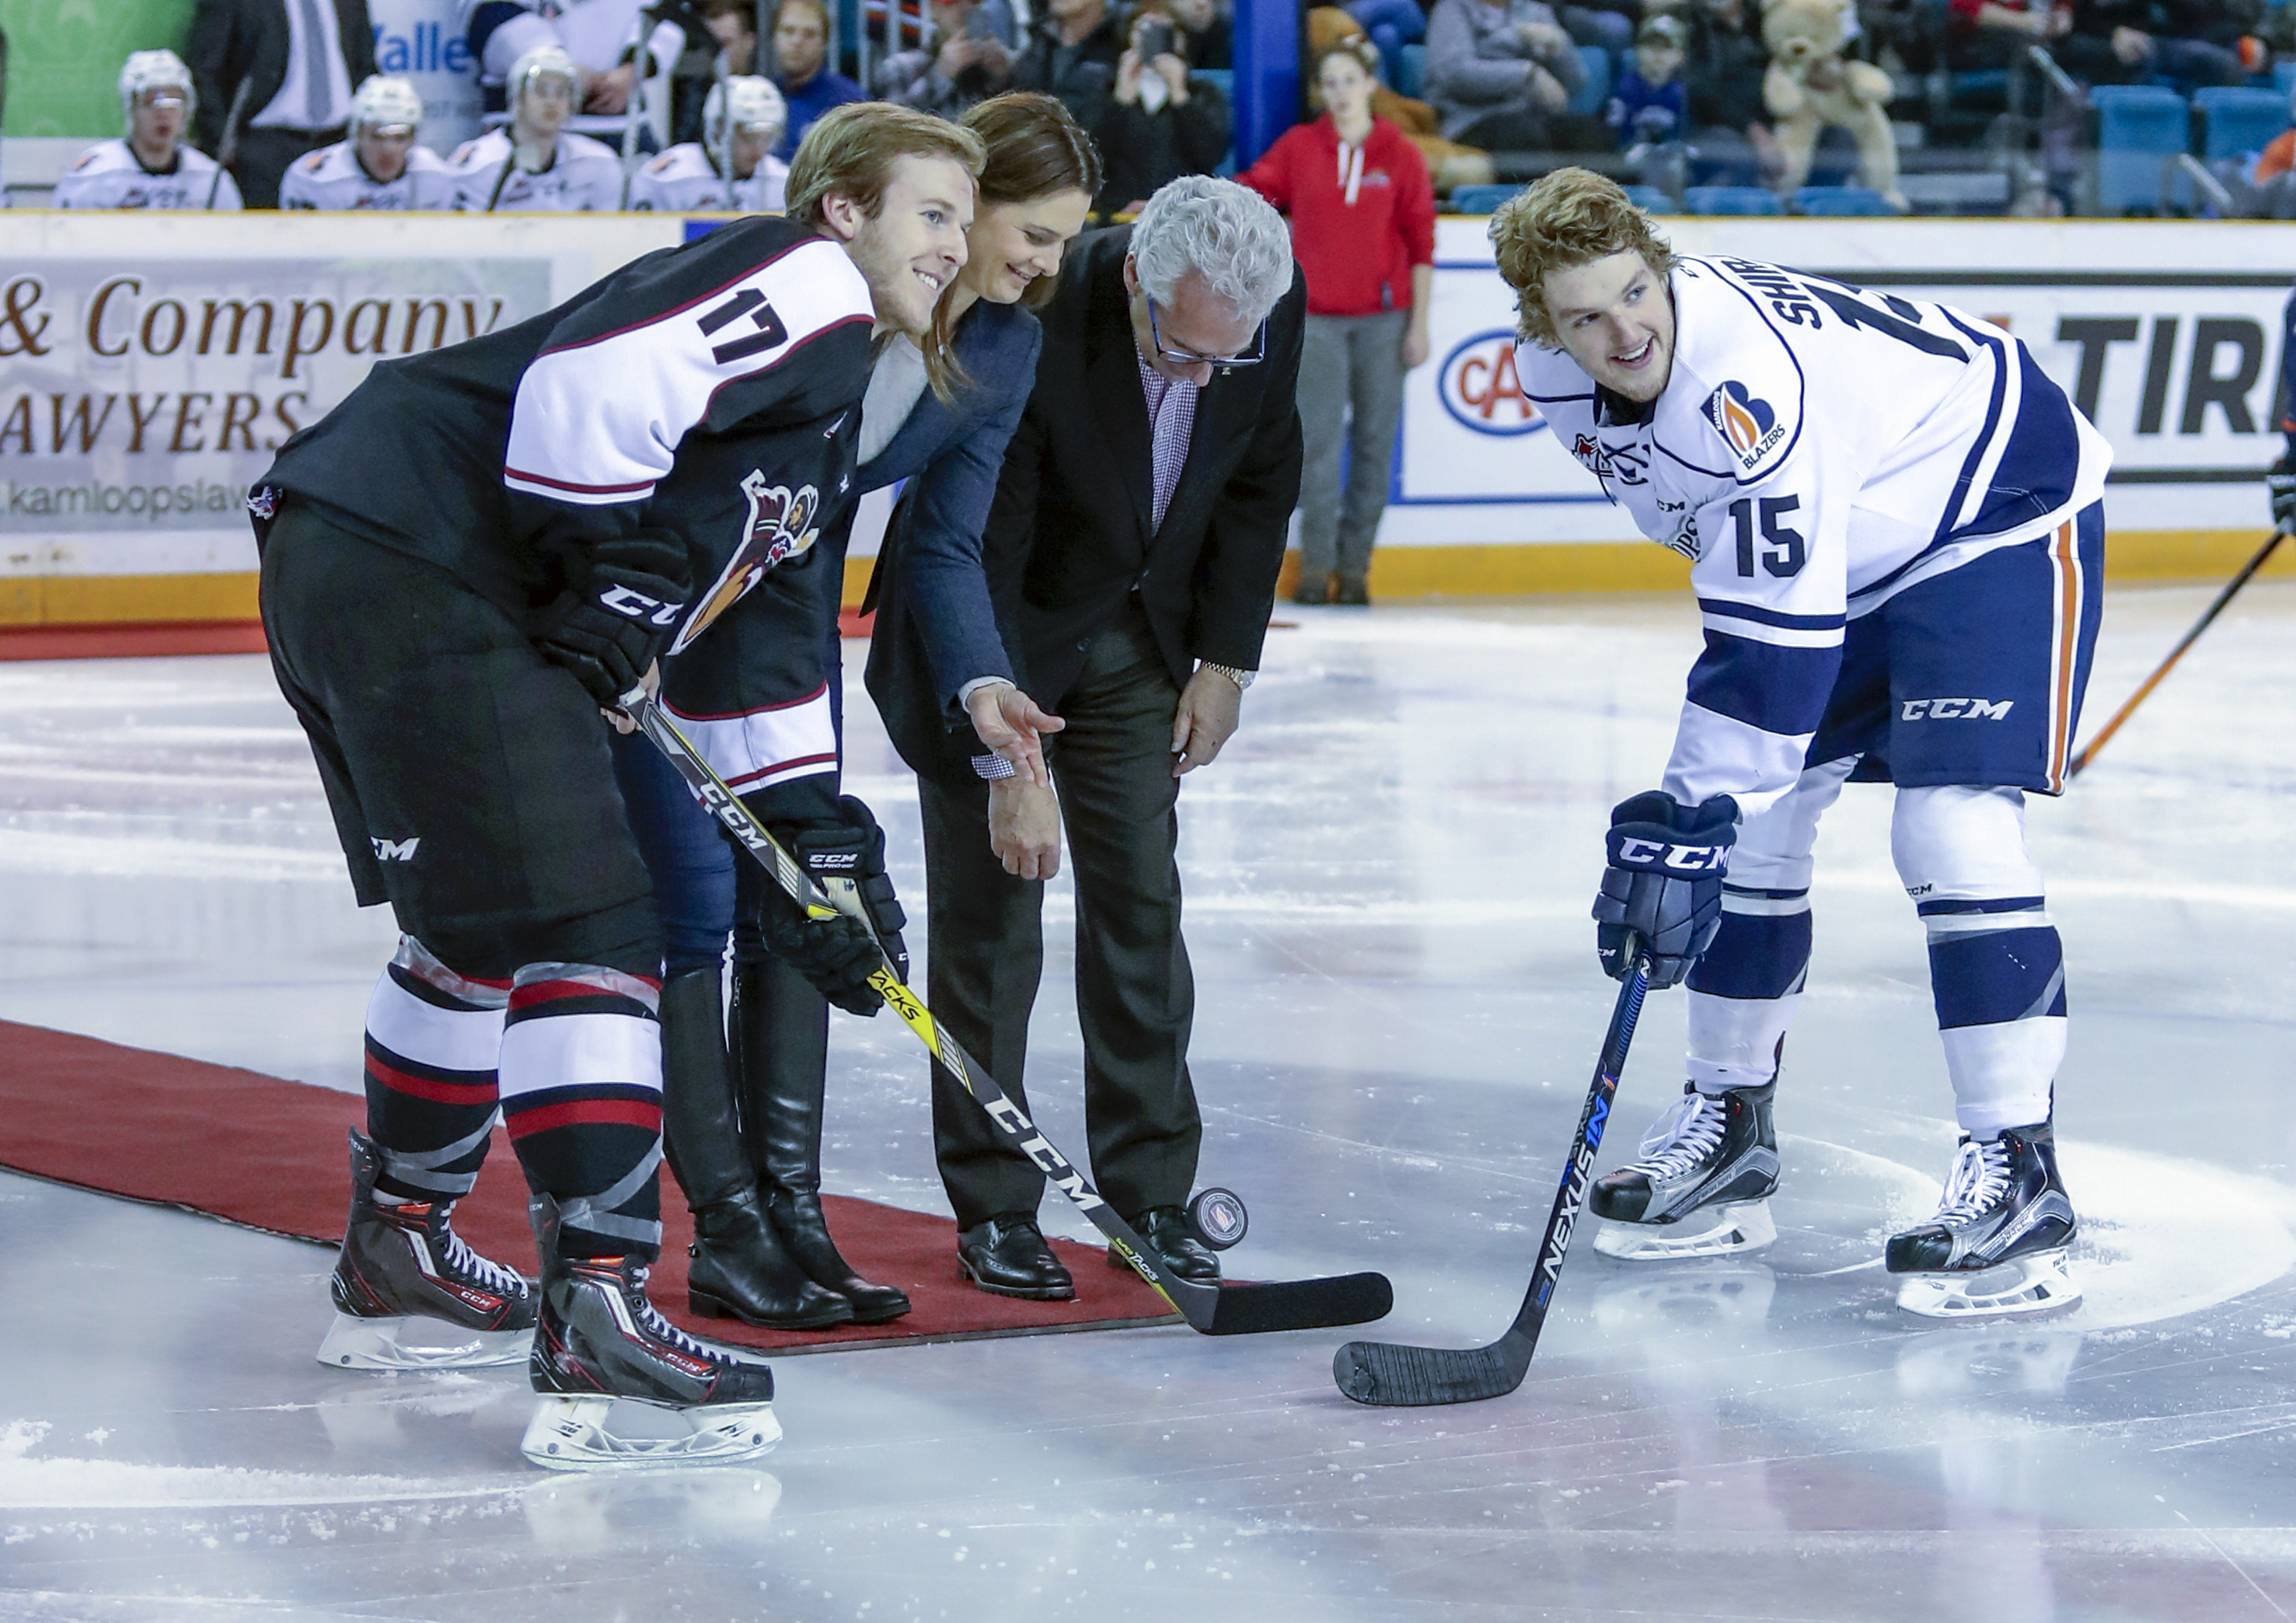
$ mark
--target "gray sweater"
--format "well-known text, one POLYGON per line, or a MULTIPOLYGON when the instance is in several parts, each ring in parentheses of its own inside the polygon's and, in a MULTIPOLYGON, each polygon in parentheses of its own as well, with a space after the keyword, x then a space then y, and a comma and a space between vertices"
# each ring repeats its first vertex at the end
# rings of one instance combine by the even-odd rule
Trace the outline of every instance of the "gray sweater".
POLYGON ((1501 5, 1480 0, 1439 0, 1428 25, 1424 80, 1427 97, 1440 117, 1442 135, 1454 139, 1477 119, 1494 112, 1520 111, 1546 117, 1531 87, 1533 64, 1545 69, 1574 95, 1586 81, 1585 63, 1567 37, 1548 51, 1536 52, 1521 39, 1519 30, 1525 24, 1544 24, 1562 31, 1554 8, 1538 0, 1507 0, 1501 5))

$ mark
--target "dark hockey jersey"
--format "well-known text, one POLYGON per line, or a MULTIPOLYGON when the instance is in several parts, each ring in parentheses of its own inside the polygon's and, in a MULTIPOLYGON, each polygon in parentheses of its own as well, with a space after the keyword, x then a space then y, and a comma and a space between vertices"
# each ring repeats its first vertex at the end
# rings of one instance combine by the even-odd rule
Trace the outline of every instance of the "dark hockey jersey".
POLYGON ((381 365, 332 414, 287 442, 263 482, 319 507, 344 529, 437 565, 520 617, 584 576, 590 545, 648 527, 676 532, 692 551, 697 597, 676 641, 684 647, 776 561, 808 545, 812 515, 844 495, 871 361, 873 307, 865 280, 840 246, 784 219, 750 218, 631 263, 549 312, 495 334, 381 365))

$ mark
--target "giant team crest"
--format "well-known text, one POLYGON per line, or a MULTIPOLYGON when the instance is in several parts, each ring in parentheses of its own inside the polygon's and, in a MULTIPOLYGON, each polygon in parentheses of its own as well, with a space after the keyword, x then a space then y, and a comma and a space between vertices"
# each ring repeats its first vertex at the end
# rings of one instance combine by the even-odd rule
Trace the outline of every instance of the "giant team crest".
POLYGON ((743 537, 726 568, 679 632, 668 652, 672 656, 683 651, 778 563, 807 552, 816 541, 819 531, 812 526, 820 504, 816 488, 809 483, 792 492, 788 486, 769 486, 762 471, 753 470, 742 480, 740 487, 749 504, 743 537))

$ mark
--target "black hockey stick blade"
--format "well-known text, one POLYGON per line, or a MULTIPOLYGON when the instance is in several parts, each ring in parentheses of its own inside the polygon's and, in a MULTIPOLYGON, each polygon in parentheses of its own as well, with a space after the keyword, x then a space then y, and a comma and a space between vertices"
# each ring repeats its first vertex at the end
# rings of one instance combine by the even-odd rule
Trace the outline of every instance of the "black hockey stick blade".
POLYGON ((1545 1232, 1529 1287, 1512 1325, 1497 1341, 1479 1348, 1447 1349, 1363 1341, 1347 1342, 1333 1357, 1333 1379, 1341 1392, 1354 1402, 1376 1406, 1427 1406, 1477 1401, 1509 1395, 1520 1386, 1528 1370, 1591 1179, 1591 1171, 1647 990, 1647 957, 1631 937, 1626 946, 1634 965, 1621 983, 1595 1075, 1545 1232))
MULTIPOLYGON (((1380 1318, 1392 1307, 1391 1283, 1378 1273, 1292 1282, 1210 1285, 1185 1281, 1170 1272, 1128 1224, 1101 1198, 1079 1171, 938 1022, 881 951, 880 964, 869 980, 889 1007, 984 1110, 1000 1136, 1042 1171, 1108 1240, 1111 1248, 1201 1333, 1215 1335, 1258 1333, 1353 1324, 1380 1318)), ((829 916, 838 906, 731 790, 651 695, 637 688, 620 701, 620 708, 668 758, 706 807, 794 901, 813 916, 829 916)))

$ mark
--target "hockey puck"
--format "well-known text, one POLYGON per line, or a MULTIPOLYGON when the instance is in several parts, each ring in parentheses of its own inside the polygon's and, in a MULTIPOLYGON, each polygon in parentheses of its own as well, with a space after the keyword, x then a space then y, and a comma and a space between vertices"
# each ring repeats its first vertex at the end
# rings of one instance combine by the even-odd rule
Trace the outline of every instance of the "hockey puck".
POLYGON ((1185 1211, 1192 1230, 1205 1245, 1215 1250, 1225 1250, 1239 1243, 1247 1234, 1249 1220, 1242 1201, 1232 1192, 1223 1188, 1210 1188, 1199 1193, 1190 1201, 1185 1211))

